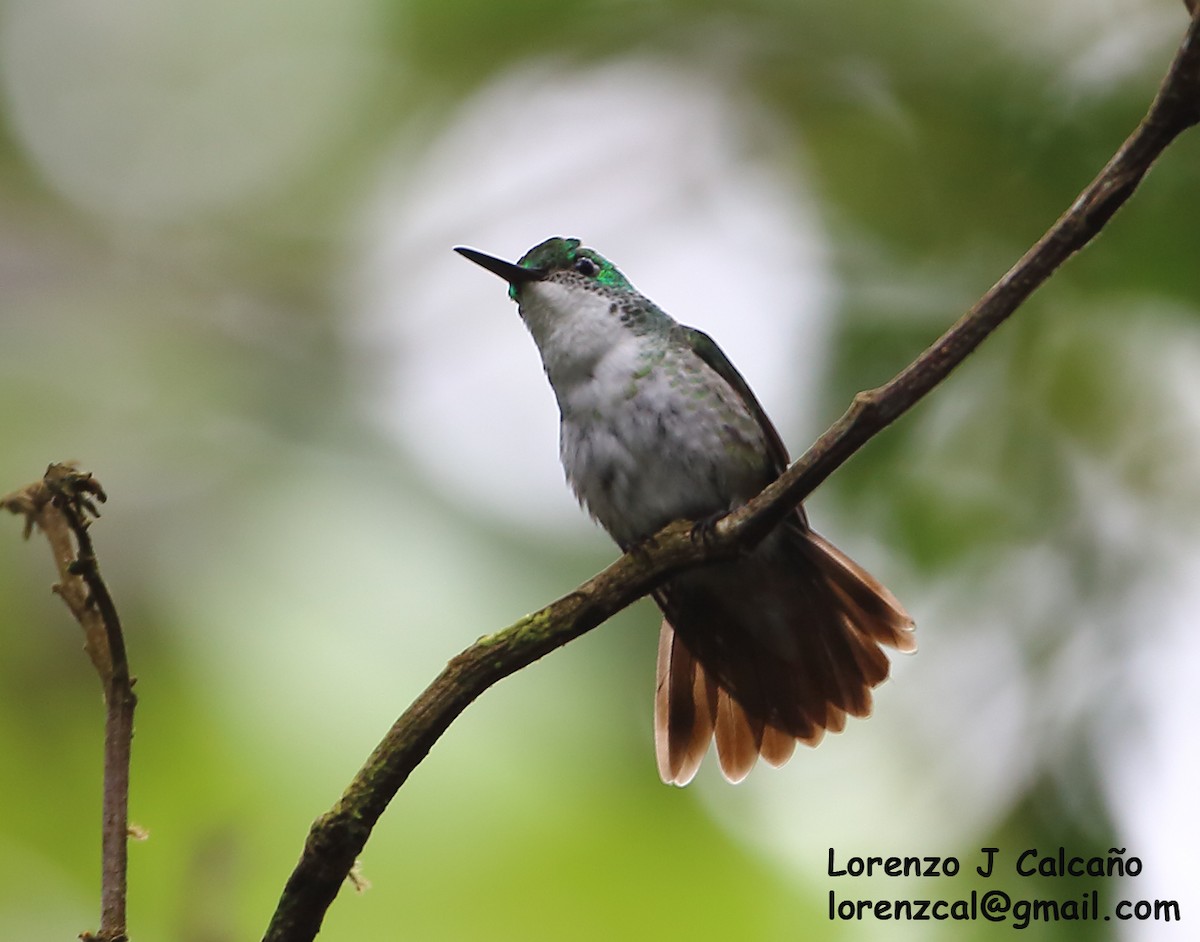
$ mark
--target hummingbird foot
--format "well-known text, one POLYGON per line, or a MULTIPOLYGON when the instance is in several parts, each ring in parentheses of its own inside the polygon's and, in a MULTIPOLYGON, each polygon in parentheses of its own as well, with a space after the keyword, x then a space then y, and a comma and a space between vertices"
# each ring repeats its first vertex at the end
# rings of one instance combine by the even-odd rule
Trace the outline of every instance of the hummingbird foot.
POLYGON ((690 535, 691 540, 696 543, 701 543, 707 546, 715 542, 715 530, 717 523, 727 515, 727 511, 721 511, 702 518, 694 522, 690 535))
MULTIPOLYGON (((720 519, 726 516, 728 512, 722 511, 693 521, 689 534, 689 538, 694 544, 711 545, 715 540, 715 528, 720 519)), ((643 537, 632 541, 620 541, 618 545, 622 552, 633 556, 644 562, 651 552, 659 545, 654 532, 643 537)))

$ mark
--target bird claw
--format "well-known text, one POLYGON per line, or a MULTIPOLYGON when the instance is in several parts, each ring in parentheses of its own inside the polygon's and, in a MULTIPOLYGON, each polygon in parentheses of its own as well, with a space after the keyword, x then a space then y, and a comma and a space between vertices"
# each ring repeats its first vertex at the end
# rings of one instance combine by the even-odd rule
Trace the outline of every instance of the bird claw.
POLYGON ((727 515, 725 511, 721 511, 695 521, 693 525, 690 535, 693 542, 700 543, 707 545, 713 542, 715 538, 715 529, 718 522, 727 515))

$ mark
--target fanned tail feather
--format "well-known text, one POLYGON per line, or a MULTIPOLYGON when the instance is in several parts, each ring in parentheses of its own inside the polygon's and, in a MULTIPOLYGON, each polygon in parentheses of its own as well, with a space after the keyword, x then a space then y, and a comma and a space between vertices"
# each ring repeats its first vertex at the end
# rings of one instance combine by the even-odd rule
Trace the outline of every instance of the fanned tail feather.
POLYGON ((730 782, 737 783, 746 777, 755 764, 761 748, 764 726, 763 718, 750 716, 725 688, 718 688, 714 738, 716 742, 719 762, 724 775, 730 782))
POLYGON ((659 640, 655 710, 656 755, 661 779, 667 784, 686 785, 694 777, 707 750, 713 734, 717 703, 717 688, 684 645, 678 641, 670 627, 664 620, 659 640))
POLYGON ((785 551, 707 568, 696 577, 676 578, 656 595, 665 614, 659 642, 655 716, 656 751, 660 776, 667 784, 686 785, 694 776, 713 738, 724 777, 733 783, 744 779, 760 756, 774 767, 788 762, 798 741, 814 747, 826 732, 841 732, 848 714, 861 717, 871 713, 873 688, 887 677, 890 665, 881 645, 906 652, 915 650, 912 621, 892 594, 860 566, 805 526, 794 526, 783 535, 785 551), (734 586, 758 604, 731 606, 726 602, 734 586), (786 630, 770 621, 771 611, 785 613, 786 630))
POLYGON ((858 629, 865 632, 876 641, 905 653, 914 652, 917 647, 912 620, 892 593, 868 572, 814 531, 807 530, 804 545, 807 555, 828 579, 830 584, 846 604, 846 611, 858 629))
MULTIPOLYGON (((785 764, 793 754, 798 740, 796 736, 760 720, 753 720, 729 693, 715 684, 664 618, 660 632, 655 716, 656 754, 660 776, 666 784, 687 785, 697 772, 711 741, 715 738, 720 766, 726 779, 736 784, 746 777, 759 756, 776 768, 785 764)), ((805 743, 816 746, 826 730, 819 728, 805 743)))

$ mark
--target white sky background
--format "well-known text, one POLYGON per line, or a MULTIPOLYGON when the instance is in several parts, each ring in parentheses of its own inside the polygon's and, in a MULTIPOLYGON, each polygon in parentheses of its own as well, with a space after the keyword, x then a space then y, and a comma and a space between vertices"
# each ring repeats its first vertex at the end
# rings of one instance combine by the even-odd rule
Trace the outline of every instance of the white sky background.
MULTIPOLYGON (((1145 867, 1143 874, 1125 884, 1127 899, 1179 899, 1186 922, 1194 905, 1196 880, 1195 848, 1200 845, 1200 817, 1196 810, 1196 790, 1200 777, 1200 737, 1197 733, 1197 720, 1200 716, 1200 685, 1196 681, 1196 665, 1200 663, 1200 549, 1193 538, 1163 575, 1158 598, 1147 599, 1143 611, 1151 615, 1161 612, 1161 620, 1147 632, 1147 641, 1127 667, 1136 678, 1146 711, 1154 720, 1148 736, 1139 742, 1109 742, 1107 752, 1111 771, 1105 785, 1127 836, 1129 853, 1141 856, 1145 867)), ((1122 925, 1123 937, 1130 939, 1178 942, 1185 930, 1177 923, 1132 922, 1122 925)))

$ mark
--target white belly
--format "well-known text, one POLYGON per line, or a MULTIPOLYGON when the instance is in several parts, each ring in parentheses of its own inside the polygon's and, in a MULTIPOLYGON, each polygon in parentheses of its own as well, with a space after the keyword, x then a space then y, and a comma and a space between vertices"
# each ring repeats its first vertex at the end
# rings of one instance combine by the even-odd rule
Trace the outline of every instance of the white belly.
POLYGON ((700 518, 728 510, 752 496, 764 483, 765 443, 758 425, 732 390, 690 352, 647 351, 644 344, 619 344, 595 364, 593 375, 558 392, 562 417, 560 451, 567 477, 580 501, 622 546, 629 544, 677 518, 700 518), (679 363, 684 356, 691 358, 686 373, 679 363))

